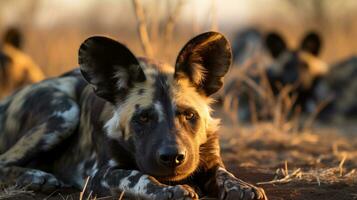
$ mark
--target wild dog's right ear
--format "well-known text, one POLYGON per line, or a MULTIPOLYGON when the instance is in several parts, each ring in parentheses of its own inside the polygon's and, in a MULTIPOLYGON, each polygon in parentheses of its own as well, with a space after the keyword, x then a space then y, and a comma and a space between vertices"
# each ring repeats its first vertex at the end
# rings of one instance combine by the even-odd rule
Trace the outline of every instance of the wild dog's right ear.
POLYGON ((114 104, 121 96, 125 96, 125 93, 132 87, 134 83, 146 81, 145 75, 137 59, 131 51, 124 45, 114 40, 105 37, 95 36, 89 38, 82 43, 79 49, 78 61, 79 63, 81 72, 83 76, 94 88, 95 93, 99 96, 114 104))
POLYGON ((10 27, 5 33, 3 38, 3 42, 6 44, 9 44, 16 48, 21 49, 23 45, 23 38, 22 34, 20 30, 14 27, 10 27))
POLYGON ((270 53, 273 58, 276 58, 287 49, 287 47, 284 40, 278 33, 272 32, 267 35, 265 39, 265 44, 268 49, 270 53))
POLYGON ((309 52, 314 55, 316 56, 320 53, 321 45, 322 47, 322 42, 320 37, 317 33, 313 32, 308 32, 310 33, 306 34, 304 38, 302 39, 300 49, 305 50, 303 51, 309 52))

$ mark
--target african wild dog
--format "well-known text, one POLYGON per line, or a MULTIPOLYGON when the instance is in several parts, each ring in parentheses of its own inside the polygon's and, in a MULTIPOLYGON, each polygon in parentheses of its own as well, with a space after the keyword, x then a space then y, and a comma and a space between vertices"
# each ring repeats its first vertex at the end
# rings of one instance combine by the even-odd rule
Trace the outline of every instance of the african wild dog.
POLYGON ((19 30, 15 28, 9 28, 4 35, 2 44, 0 44, 0 99, 10 94, 14 91, 28 84, 38 82, 44 79, 44 75, 39 67, 35 64, 31 58, 22 51, 23 39, 21 34, 19 30))
POLYGON ((231 52, 229 43, 221 33, 206 32, 190 40, 179 53, 174 69, 167 65, 143 58, 137 58, 123 45, 111 39, 103 37, 92 37, 84 41, 79 50, 80 73, 76 70, 54 79, 50 79, 24 88, 0 104, 1 176, 2 180, 13 180, 19 185, 28 185, 32 189, 46 191, 66 185, 82 188, 87 177, 91 176, 88 191, 92 191, 95 196, 101 197, 111 195, 115 196, 125 191, 126 196, 144 199, 197 199, 199 195, 217 196, 221 199, 266 199, 263 190, 246 183, 235 177, 225 169, 221 159, 217 133, 219 121, 211 117, 210 111, 211 96, 222 87, 223 77, 227 72, 231 63, 231 52))
POLYGON ((299 48, 291 50, 289 50, 283 38, 278 33, 271 33, 266 36, 266 45, 273 59, 275 59, 271 67, 268 68, 267 73, 268 79, 271 84, 274 94, 278 94, 280 89, 284 86, 289 85, 295 85, 297 88, 293 91, 298 95, 297 97, 296 104, 301 106, 303 111, 311 112, 315 109, 318 97, 318 88, 319 82, 328 72, 328 65, 318 57, 322 44, 320 36, 314 32, 308 32, 301 41, 299 48))
MULTIPOLYGON (((253 53, 249 55, 258 55, 258 59, 248 62, 249 66, 244 69, 237 69, 238 76, 232 76, 226 85, 224 92, 225 96, 230 96, 237 97, 240 105, 240 119, 246 120, 250 118, 249 102, 254 101, 259 110, 262 104, 266 104, 266 96, 278 97, 284 87, 289 86, 293 88, 291 92, 292 95, 298 95, 294 106, 300 106, 303 112, 309 113, 314 111, 319 100, 320 86, 319 82, 328 72, 328 65, 318 57, 322 44, 321 38, 317 33, 311 32, 307 33, 302 39, 298 48, 294 49, 289 48, 281 35, 274 32, 270 32, 260 39, 264 44, 266 51, 271 58, 269 63, 263 52, 253 53), (263 89, 263 93, 258 91, 245 81, 240 78, 239 74, 243 74, 263 89)), ((260 113, 265 116, 263 118, 270 117, 268 113, 260 113)), ((256 42, 259 35, 254 34, 256 42)), ((260 48, 256 47, 257 52, 263 50, 260 48)), ((240 53, 241 57, 244 54, 240 53)))

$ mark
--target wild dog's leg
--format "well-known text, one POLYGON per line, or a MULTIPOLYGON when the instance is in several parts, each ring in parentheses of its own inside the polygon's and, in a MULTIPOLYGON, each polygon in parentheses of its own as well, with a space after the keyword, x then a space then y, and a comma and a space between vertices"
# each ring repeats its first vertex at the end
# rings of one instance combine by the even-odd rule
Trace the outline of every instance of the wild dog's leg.
POLYGON ((47 192, 51 192, 59 188, 66 186, 63 182, 59 180, 53 175, 49 173, 44 172, 40 170, 12 166, 10 167, 4 167, 0 168, 0 182, 2 182, 11 185, 15 185, 21 188, 24 188, 29 190, 47 192))
POLYGON ((153 199, 158 200, 172 200, 176 199, 189 200, 195 200, 199 198, 194 189, 187 185, 181 185, 171 186, 165 185, 156 180, 154 177, 147 175, 135 170, 114 169, 100 170, 92 180, 90 189, 97 195, 100 196, 107 196, 112 195, 115 197, 120 195, 123 190, 126 197, 133 197, 136 199, 140 199, 149 200, 153 199))
POLYGON ((255 186, 245 182, 237 178, 231 173, 226 170, 221 159, 220 154, 219 144, 217 136, 212 135, 214 136, 210 137, 207 143, 201 147, 202 157, 206 160, 207 166, 205 166, 207 172, 202 176, 207 178, 203 181, 204 186, 204 190, 213 195, 219 197, 220 200, 267 200, 264 190, 255 186))
MULTIPOLYGON (((35 120, 39 120, 33 123, 34 124, 17 142, 4 153, 0 155, 0 168, 10 168, 15 166, 20 167, 26 166, 27 162, 40 161, 41 158, 37 157, 40 153, 46 152, 54 148, 58 144, 73 133, 77 127, 79 116, 79 109, 77 104, 66 95, 57 93, 53 95, 53 99, 48 99, 49 103, 47 110, 44 110, 39 113, 34 113, 34 114, 42 117, 35 120)), ((29 173, 22 172, 27 176, 13 178, 18 178, 29 179, 21 182, 36 182, 44 177, 44 173, 31 173, 35 170, 30 169, 29 173)))

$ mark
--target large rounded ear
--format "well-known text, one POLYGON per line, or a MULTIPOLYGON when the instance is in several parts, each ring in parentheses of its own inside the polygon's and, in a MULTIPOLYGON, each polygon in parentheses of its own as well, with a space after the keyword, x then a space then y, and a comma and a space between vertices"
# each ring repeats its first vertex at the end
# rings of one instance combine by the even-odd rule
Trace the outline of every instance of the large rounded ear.
POLYGON ((3 38, 3 42, 6 44, 9 44, 16 48, 21 49, 23 45, 23 36, 20 30, 14 27, 10 27, 5 33, 3 38))
POLYGON ((278 33, 272 32, 268 34, 267 34, 265 38, 265 44, 270 53, 273 58, 276 58, 279 57, 285 50, 286 52, 287 46, 284 40, 278 33))
POLYGON ((232 61, 231 47, 227 39, 222 34, 215 32, 207 32, 197 36, 192 39, 183 47, 178 56, 176 61, 174 79, 188 78, 192 84, 197 88, 197 91, 204 95, 209 96, 219 90, 223 84, 223 77, 228 71, 232 61))
POLYGON ((96 36, 89 38, 82 43, 79 49, 78 61, 79 63, 81 72, 83 76, 94 88, 95 93, 99 96, 114 104, 120 97, 125 95, 135 82, 142 82, 146 80, 145 75, 137 59, 128 48, 114 40, 104 37, 96 36))
POLYGON ((321 45, 322 47, 322 42, 320 37, 317 33, 313 32, 309 32, 311 33, 306 34, 301 43, 300 49, 310 53, 316 56, 320 53, 321 45))

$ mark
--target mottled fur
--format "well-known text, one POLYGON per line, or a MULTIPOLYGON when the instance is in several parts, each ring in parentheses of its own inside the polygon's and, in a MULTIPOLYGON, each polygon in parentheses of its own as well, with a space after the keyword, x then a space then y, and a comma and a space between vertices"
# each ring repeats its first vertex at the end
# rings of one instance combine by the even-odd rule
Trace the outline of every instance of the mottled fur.
POLYGON ((198 36, 188 42, 178 56, 175 68, 144 58, 137 58, 123 45, 111 39, 102 37, 91 37, 82 44, 79 51, 80 72, 76 70, 57 78, 44 81, 24 88, 0 104, 0 145, 1 149, 0 162, 0 180, 5 181, 12 181, 19 185, 31 183, 29 188, 46 191, 65 186, 83 187, 86 177, 90 177, 88 189, 95 196, 99 197, 117 195, 124 191, 126 196, 142 199, 196 199, 201 195, 208 195, 226 199, 266 199, 264 191, 236 178, 225 169, 221 159, 217 132, 219 121, 211 116, 210 104, 213 100, 209 97, 223 85, 223 77, 228 71, 231 61, 230 43, 220 33, 209 32, 198 36))

